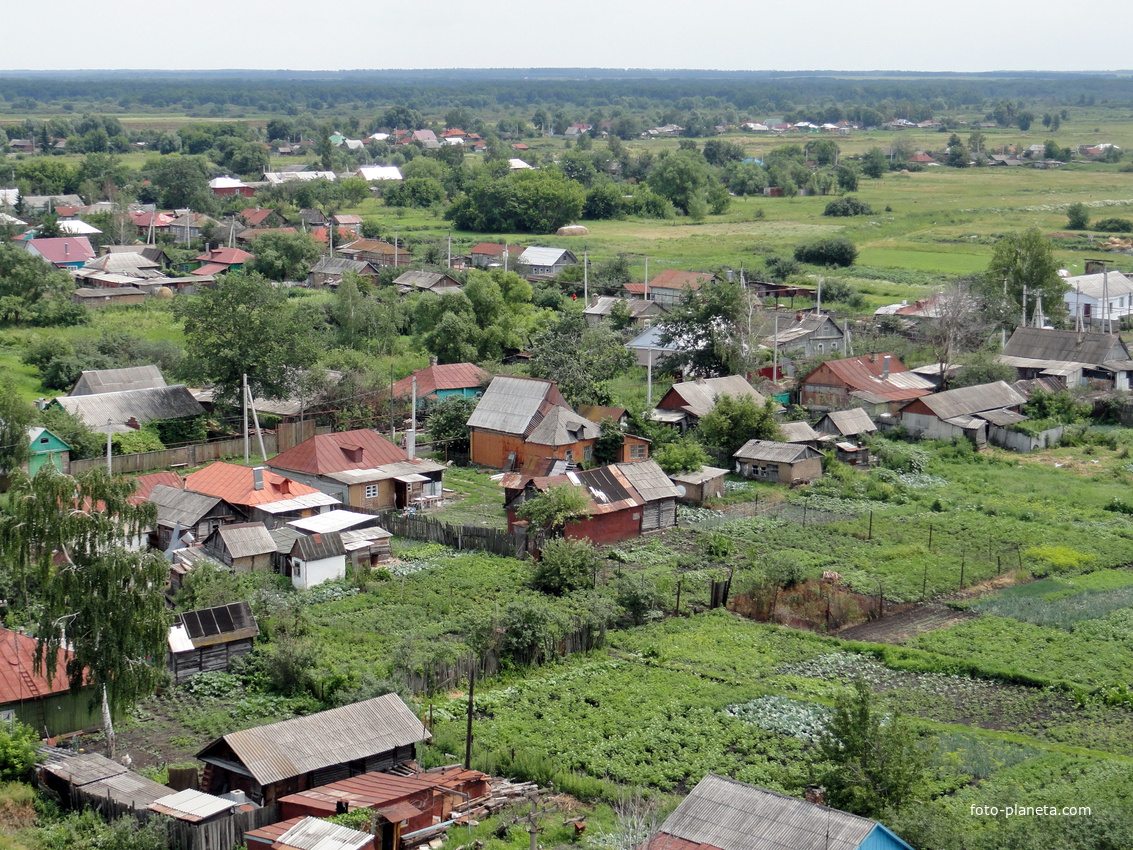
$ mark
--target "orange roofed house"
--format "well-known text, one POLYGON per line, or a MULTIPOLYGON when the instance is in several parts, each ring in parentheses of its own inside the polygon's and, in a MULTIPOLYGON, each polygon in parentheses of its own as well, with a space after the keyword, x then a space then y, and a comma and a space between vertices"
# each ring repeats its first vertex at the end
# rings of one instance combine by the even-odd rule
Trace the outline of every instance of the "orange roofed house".
MULTIPOLYGON (((497 376, 492 381, 468 421, 471 448, 470 455, 473 463, 509 470, 521 468, 529 459, 555 458, 576 464, 590 462, 594 444, 601 432, 599 425, 576 413, 561 395, 555 383, 547 380, 509 376, 497 376)), ((626 434, 621 460, 640 460, 648 457, 648 441, 626 434)))
POLYGON ((282 476, 263 467, 250 467, 218 461, 186 476, 183 488, 219 498, 238 509, 252 522, 262 522, 269 528, 276 528, 291 520, 313 516, 340 504, 339 500, 303 483, 282 476))
POLYGON ((429 367, 415 371, 411 375, 396 382, 393 386, 393 394, 395 398, 412 396, 412 379, 417 378, 417 408, 423 407, 426 399, 442 400, 452 396, 467 398, 478 398, 492 379, 492 375, 474 364, 470 363, 437 364, 435 356, 429 367))
POLYGON ((824 362, 800 380, 800 403, 809 408, 824 410, 838 410, 859 407, 874 415, 897 412, 910 401, 932 393, 936 386, 931 381, 908 369, 892 354, 875 354, 824 362))
POLYGON ((36 672, 34 668, 37 640, 32 637, 0 627, 0 720, 18 720, 34 728, 40 737, 49 737, 97 728, 101 723, 100 711, 96 709, 90 685, 76 693, 70 693, 66 665, 70 653, 60 651, 50 684, 44 671, 36 672))
POLYGON ((660 306, 668 307, 679 303, 687 291, 697 291, 704 284, 713 279, 713 274, 671 269, 662 272, 646 283, 629 283, 623 287, 632 296, 654 301, 660 306))
POLYGON ((393 444, 373 430, 356 430, 314 436, 269 460, 270 468, 347 505, 369 509, 404 508, 412 504, 440 498, 444 465, 425 458, 409 458, 405 450, 393 444))

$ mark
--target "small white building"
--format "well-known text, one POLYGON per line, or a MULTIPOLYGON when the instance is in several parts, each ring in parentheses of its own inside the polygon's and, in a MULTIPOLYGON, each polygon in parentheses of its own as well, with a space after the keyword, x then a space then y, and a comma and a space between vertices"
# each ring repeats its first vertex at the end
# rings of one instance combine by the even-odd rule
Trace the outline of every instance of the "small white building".
POLYGON ((306 535, 295 540, 289 554, 288 563, 293 586, 300 591, 320 585, 325 582, 344 578, 346 561, 345 548, 339 532, 327 532, 306 535))
POLYGON ((1113 329, 1117 330, 1121 317, 1133 315, 1133 281, 1119 271, 1111 270, 1064 278, 1068 288, 1064 294, 1064 301, 1072 321, 1076 324, 1079 317, 1086 328, 1102 326, 1106 320, 1114 321, 1113 329))

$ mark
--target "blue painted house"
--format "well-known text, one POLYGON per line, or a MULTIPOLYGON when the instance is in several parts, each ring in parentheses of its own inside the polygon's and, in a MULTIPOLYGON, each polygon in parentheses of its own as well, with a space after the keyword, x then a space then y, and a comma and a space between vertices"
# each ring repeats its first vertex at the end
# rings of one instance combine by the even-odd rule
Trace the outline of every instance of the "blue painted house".
POLYGON ((911 846, 878 822, 813 802, 798 799, 709 773, 664 822, 659 830, 643 845, 642 850, 914 850, 911 846))
POLYGON ((56 435, 42 427, 33 427, 28 430, 30 454, 27 465, 28 474, 34 476, 39 469, 48 463, 54 465, 59 472, 69 473, 69 454, 71 447, 56 435))
POLYGON ((394 397, 409 397, 412 393, 412 379, 417 378, 417 389, 418 409, 423 406, 427 398, 439 400, 454 396, 466 398, 479 398, 492 378, 491 374, 471 363, 438 364, 434 361, 428 368, 419 370, 397 382, 393 386, 394 397))

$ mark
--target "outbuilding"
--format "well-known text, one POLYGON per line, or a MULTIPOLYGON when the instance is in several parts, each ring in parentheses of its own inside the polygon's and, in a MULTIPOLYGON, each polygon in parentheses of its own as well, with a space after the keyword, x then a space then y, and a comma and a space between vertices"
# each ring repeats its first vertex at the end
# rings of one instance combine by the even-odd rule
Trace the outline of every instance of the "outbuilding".
POLYGON ((815 449, 804 445, 764 440, 750 440, 732 455, 736 460, 736 472, 746 478, 770 483, 799 484, 808 483, 822 476, 822 454, 815 449))

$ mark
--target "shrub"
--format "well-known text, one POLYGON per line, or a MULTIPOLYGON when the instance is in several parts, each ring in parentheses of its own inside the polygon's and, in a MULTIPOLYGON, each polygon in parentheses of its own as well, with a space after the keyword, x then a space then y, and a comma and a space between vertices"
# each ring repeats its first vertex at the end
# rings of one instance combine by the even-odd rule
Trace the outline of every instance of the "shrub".
POLYGON ((874 211, 870 206, 851 195, 829 201, 822 215, 829 217, 847 217, 861 215, 873 215, 874 211))
POLYGON ((586 540, 571 540, 561 538, 548 541, 543 547, 540 560, 535 564, 531 583, 536 590, 555 595, 562 595, 571 591, 593 587, 597 564, 597 555, 593 544, 586 540))
POLYGON ((36 752, 38 738, 33 728, 17 721, 8 728, 0 725, 0 781, 25 780, 29 778, 36 759, 36 752))
POLYGON ((850 240, 840 237, 830 237, 795 247, 794 256, 797 261, 818 265, 847 267, 853 265, 857 257, 857 249, 850 240))
POLYGON ((1067 210, 1068 228, 1072 230, 1084 230, 1088 228, 1090 219, 1089 210, 1084 204, 1079 202, 1070 205, 1067 210))
POLYGON ((1128 219, 1114 217, 1100 220, 1095 222, 1092 229, 1099 232, 1122 233, 1128 233, 1133 232, 1133 222, 1128 219))

